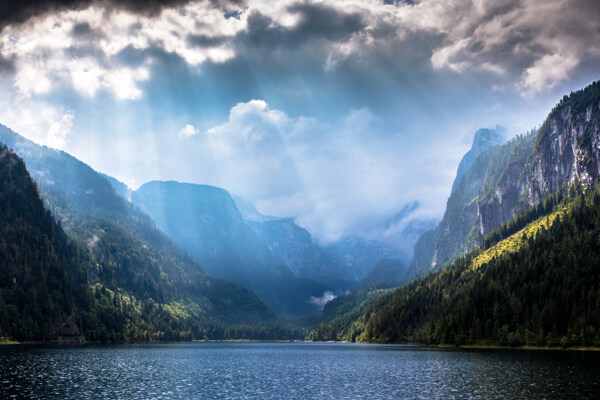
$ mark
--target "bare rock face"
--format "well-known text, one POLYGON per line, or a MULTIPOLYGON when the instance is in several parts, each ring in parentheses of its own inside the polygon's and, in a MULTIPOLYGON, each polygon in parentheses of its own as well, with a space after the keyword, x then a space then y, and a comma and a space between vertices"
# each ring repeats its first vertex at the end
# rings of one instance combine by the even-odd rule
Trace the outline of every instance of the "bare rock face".
POLYGON ((461 160, 443 218, 434 232, 429 232, 426 240, 419 241, 415 246, 414 256, 408 274, 414 277, 431 268, 445 265, 457 255, 466 251, 468 243, 473 236, 473 229, 478 217, 478 212, 476 199, 484 184, 488 165, 498 146, 502 142, 501 135, 492 129, 481 129, 476 132, 471 149, 461 160))
POLYGON ((563 104, 560 104, 549 117, 540 131, 537 150, 534 157, 530 178, 529 195, 529 204, 536 204, 543 200, 546 196, 558 190, 562 185, 578 180, 585 186, 589 186, 598 178, 600 171, 600 102, 595 102, 587 105, 582 109, 571 101, 567 101, 563 104))
POLYGON ((478 195, 485 183, 486 173, 490 160, 496 152, 498 145, 502 143, 502 128, 498 127, 494 130, 490 129, 479 129, 475 134, 471 149, 465 155, 459 165, 445 214, 437 229, 433 259, 431 263, 432 267, 444 265, 453 260, 457 254, 462 254, 470 248, 472 243, 476 241, 474 227, 478 218, 478 204, 476 200, 478 195))
POLYGON ((516 138, 507 143, 495 154, 490 163, 486 177, 486 186, 478 198, 478 227, 482 238, 510 219, 517 213, 521 212, 527 206, 522 199, 528 187, 528 173, 533 155, 535 132, 531 134, 516 138), (500 168, 494 168, 497 164, 500 168))

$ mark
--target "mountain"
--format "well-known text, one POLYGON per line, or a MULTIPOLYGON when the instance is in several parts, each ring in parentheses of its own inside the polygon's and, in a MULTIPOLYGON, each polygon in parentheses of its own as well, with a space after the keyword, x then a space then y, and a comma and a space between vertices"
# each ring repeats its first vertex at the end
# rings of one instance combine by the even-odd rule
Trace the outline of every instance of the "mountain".
POLYGON ((444 217, 435 232, 435 239, 431 241, 431 234, 417 245, 420 251, 415 253, 410 270, 410 275, 419 275, 433 268, 444 266, 473 247, 479 247, 484 237, 529 207, 538 204, 561 187, 578 181, 589 187, 600 174, 600 157, 598 150, 600 119, 598 111, 600 95, 600 83, 595 82, 584 89, 566 96, 555 106, 539 129, 517 137, 502 145, 490 147, 479 154, 463 176, 457 175, 456 187, 449 199, 444 217))
POLYGON ((538 346, 597 346, 600 342, 598 323, 600 319, 600 308, 597 301, 600 297, 600 186, 596 185, 575 197, 570 196, 547 214, 482 252, 476 252, 458 260, 446 269, 417 280, 391 294, 381 297, 378 303, 361 315, 363 331, 355 332, 357 341, 380 342, 412 342, 432 344, 495 344, 511 346, 531 345, 538 346))
POLYGON ((375 304, 379 298, 392 292, 393 288, 397 287, 397 284, 390 282, 376 281, 364 284, 349 290, 325 304, 318 326, 310 331, 307 337, 308 340, 319 341, 340 341, 355 342, 358 335, 362 334, 366 321, 364 311, 375 304))
POLYGON ((379 241, 369 240, 354 236, 346 236, 333 243, 325 247, 326 250, 341 260, 346 267, 349 276, 357 281, 359 281, 365 277, 379 260, 386 259, 407 260, 406 254, 396 248, 379 241))
MULTIPOLYGON (((343 291, 356 285, 357 281, 367 282, 365 275, 372 272, 374 275, 368 280, 382 280, 401 281, 406 269, 401 260, 409 259, 408 255, 397 246, 387 245, 381 242, 365 240, 355 237, 346 237, 324 248, 314 242, 308 232, 296 224, 293 219, 264 216, 250 203, 239 198, 235 198, 236 203, 246 221, 267 245, 278 261, 284 264, 297 276, 301 276, 323 284, 335 290, 343 291), (385 266, 389 267, 387 271, 379 270, 385 266), (388 255, 397 259, 387 258, 388 255), (377 267, 379 261, 383 262, 377 267)), ((424 230, 422 226, 428 226, 428 222, 417 219, 406 221, 420 205, 417 201, 406 205, 399 213, 386 220, 389 241, 396 243, 402 238, 412 246, 417 238, 424 230), (398 227, 402 229, 391 234, 389 232, 398 227)))
POLYGON ((211 186, 181 183, 172 181, 166 182, 151 181, 143 185, 131 195, 132 201, 151 215, 158 228, 171 237, 194 257, 202 263, 210 274, 224 278, 238 274, 245 274, 245 269, 249 264, 255 269, 256 273, 265 272, 280 276, 291 276, 291 272, 276 265, 275 261, 268 249, 247 225, 229 193, 223 189, 211 186))
POLYGON ((393 259, 380 259, 363 280, 364 283, 379 281, 394 282, 399 283, 405 281, 406 271, 406 267, 401 261, 393 259))
MULTIPOLYGON (((282 253, 275 249, 280 258, 276 257, 259 233, 275 248, 273 241, 278 239, 282 246, 303 246, 311 239, 304 236, 298 244, 288 243, 294 240, 293 235, 302 236, 306 232, 289 221, 275 219, 251 224, 246 222, 231 195, 225 190, 211 186, 182 183, 153 181, 145 184, 131 194, 132 201, 151 215, 158 227, 204 265, 209 275, 235 282, 249 288, 279 314, 286 317, 297 317, 319 313, 319 306, 311 302, 311 297, 320 297, 330 288, 307 278, 311 274, 300 274, 298 269, 311 262, 310 258, 301 261, 282 258, 282 253), (285 234, 278 230, 282 225, 291 232, 285 234), (274 231, 277 239, 268 237, 274 231)), ((309 245, 308 256, 312 256, 309 245)), ((299 258, 302 254, 293 256, 299 258)))
POLYGON ((263 243, 265 243, 278 262, 290 269, 295 276, 305 278, 319 283, 333 290, 345 290, 350 287, 354 286, 355 282, 348 275, 345 267, 339 259, 329 253, 313 242, 311 235, 303 228, 297 225, 292 218, 279 218, 260 221, 248 221, 249 226, 257 233, 263 243))
POLYGON ((97 173, 101 176, 107 180, 111 185, 116 193, 123 198, 129 200, 131 196, 132 190, 125 184, 121 182, 115 178, 110 176, 103 173, 97 173))
POLYGON ((345 332, 352 331, 356 341, 383 342, 416 342, 423 343, 582 346, 600 344, 598 298, 600 242, 600 145, 600 84, 596 82, 563 98, 551 112, 540 129, 484 151, 475 160, 450 198, 444 219, 438 228, 423 235, 414 250, 421 260, 431 257, 416 274, 429 271, 442 249, 449 255, 458 248, 454 261, 447 258, 446 267, 417 279, 367 306, 335 329, 345 332), (439 239, 454 236, 454 241, 439 239))
POLYGON ((349 277, 345 266, 338 258, 321 247, 313 240, 309 232, 296 224, 293 218, 282 218, 267 216, 260 213, 253 204, 239 197, 233 198, 244 219, 251 228, 267 246, 277 261, 288 268, 295 276, 305 278, 326 286, 333 290, 345 290, 355 285, 355 281, 349 277))
MULTIPOLYGON (((80 251, 81 262, 88 290, 99 294, 99 300, 112 296, 112 302, 117 304, 120 299, 140 308, 130 317, 141 323, 152 316, 142 310, 163 312, 163 323, 173 331, 178 331, 172 326, 187 327, 188 334, 192 336, 192 326, 200 339, 209 325, 222 324, 236 324, 275 323, 276 317, 254 294, 238 285, 211 278, 206 275, 202 267, 157 229, 150 217, 117 195, 110 183, 88 166, 68 154, 35 144, 2 126, 0 130, 0 141, 9 145, 22 157, 36 183, 45 204, 80 251), (179 315, 179 325, 168 325, 175 314, 179 315)), ((138 338, 142 335, 154 335, 159 327, 146 325, 147 329, 126 332, 124 325, 118 325, 91 338, 95 340, 138 338)), ((101 327, 105 322, 93 323, 101 327)), ((92 332, 88 325, 87 332, 92 332)))
POLYGON ((413 256, 414 245, 421 235, 438 224, 439 220, 420 215, 420 208, 421 206, 418 200, 404 205, 400 211, 386 220, 379 234, 380 240, 392 248, 396 250, 397 256, 403 263, 409 264, 413 256))
POLYGON ((464 155, 459 164, 454 182, 451 191, 452 194, 457 190, 463 178, 467 173, 477 158, 477 157, 490 148, 502 144, 503 140, 502 135, 505 131, 504 128, 498 126, 494 129, 490 129, 484 128, 480 129, 475 133, 470 150, 464 155))
MULTIPOLYGON (((500 135, 493 135, 497 139, 484 141, 492 147, 485 148, 474 139, 473 149, 479 149, 479 153, 462 176, 458 173, 454 183, 454 189, 447 202, 446 210, 441 221, 434 231, 422 236, 415 245, 415 252, 409 270, 409 276, 417 276, 432 269, 447 265, 473 247, 479 245, 484 235, 513 216, 519 196, 519 190, 506 190, 502 192, 503 198, 499 203, 488 206, 489 198, 508 180, 522 180, 525 175, 526 166, 532 154, 536 131, 519 136, 501 145, 496 144, 500 139, 500 135), (483 216, 489 208, 487 214, 496 213, 500 216, 494 219, 483 216)), ((465 161, 466 155, 460 165, 469 165, 465 161)), ((489 133, 494 131, 479 131, 489 133)))
POLYGON ((23 162, 4 145, 0 145, 0 219, 0 336, 9 337, 17 337, 26 340, 44 340, 60 337, 76 337, 80 335, 80 329, 75 322, 75 298, 72 287, 77 288, 77 264, 70 262, 76 250, 69 243, 64 233, 45 209, 36 188, 27 171, 23 162))

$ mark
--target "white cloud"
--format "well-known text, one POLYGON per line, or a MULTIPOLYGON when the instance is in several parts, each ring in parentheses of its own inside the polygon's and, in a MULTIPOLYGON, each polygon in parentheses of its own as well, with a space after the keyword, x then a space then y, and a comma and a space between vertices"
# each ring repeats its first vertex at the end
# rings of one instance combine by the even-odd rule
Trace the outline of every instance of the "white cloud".
POLYGON ((550 55, 545 55, 537 61, 523 73, 521 83, 523 88, 527 94, 536 94, 551 89, 559 83, 567 79, 569 75, 579 62, 577 58, 571 55, 562 55, 557 53, 550 55))
MULTIPOLYGON (((423 205, 424 212, 439 216, 439 204, 428 198, 434 190, 438 199, 445 189, 434 176, 442 161, 423 160, 416 154, 404 155, 405 138, 380 135, 378 130, 384 129, 381 119, 367 108, 351 110, 335 124, 327 124, 308 117, 291 117, 279 110, 271 109, 264 100, 252 100, 232 107, 226 122, 210 129, 203 134, 194 136, 195 142, 186 142, 185 146, 196 152, 207 148, 216 160, 220 186, 253 201, 262 212, 269 215, 292 216, 318 240, 324 243, 332 241, 347 233, 368 236, 381 228, 382 222, 408 202, 418 199, 423 205), (420 178, 420 190, 407 190, 413 180, 420 178)), ((211 179, 207 174, 205 180, 199 177, 201 183, 211 179)), ((197 167, 196 171, 209 169, 197 167)))
POLYGON ((178 135, 181 137, 188 137, 193 136, 199 133, 199 132, 193 125, 189 124, 187 124, 179 131, 178 135))
POLYGON ((194 67, 207 60, 222 62, 234 56, 231 46, 227 41, 207 47, 195 46, 187 41, 188 34, 198 34, 210 37, 231 37, 243 28, 245 22, 234 18, 226 18, 222 12, 207 2, 192 2, 180 9, 166 9, 157 17, 146 17, 119 10, 109 11, 96 7, 79 10, 67 10, 33 19, 25 24, 5 27, 0 34, 0 56, 15 60, 17 71, 14 84, 22 97, 47 93, 57 86, 67 85, 86 96, 94 96, 101 87, 112 91, 117 99, 139 99, 142 95, 138 84, 149 79, 148 64, 133 68, 121 65, 115 60, 115 56, 128 46, 138 49, 146 49, 152 46, 158 46, 169 52, 177 54, 194 67), (90 37, 75 35, 72 30, 80 24, 87 24, 91 32, 90 37))
POLYGON ((333 292, 329 291, 325 291, 322 296, 318 297, 310 296, 310 301, 311 303, 316 305, 321 308, 322 308, 330 301, 331 301, 336 298, 336 297, 333 292))
POLYGON ((436 69, 447 67, 457 72, 462 72, 472 65, 467 61, 455 61, 452 59, 468 45, 469 39, 462 39, 448 46, 442 47, 435 50, 431 58, 432 66, 436 69))
POLYGON ((63 148, 68 137, 71 133, 73 126, 74 115, 71 113, 65 113, 59 120, 52 122, 47 132, 45 141, 48 146, 59 149, 63 148))
MULTIPOLYGON (((600 20, 589 15, 599 8, 592 1, 538 0, 516 1, 512 0, 496 1, 483 0, 475 2, 474 7, 468 7, 466 2, 462 2, 464 7, 457 8, 452 6, 453 2, 449 2, 444 11, 433 17, 439 21, 438 29, 445 37, 441 46, 434 50, 431 59, 432 66, 436 69, 448 68, 460 73, 471 71, 488 71, 513 82, 513 89, 521 90, 524 95, 537 94, 548 91, 569 78, 577 66, 588 59, 598 56, 600 49, 599 35, 600 20)), ((422 1, 422 5, 432 5, 435 1, 422 1)), ((492 86, 503 86, 501 80, 492 86)))
POLYGON ((28 98, 16 99, 10 95, 0 98, 0 122, 22 135, 38 143, 58 149, 65 150, 72 135, 75 122, 75 113, 71 110, 42 103, 28 98))
POLYGON ((29 97, 33 94, 44 94, 50 92, 52 84, 50 80, 42 70, 36 68, 32 65, 24 65, 17 71, 15 78, 14 85, 23 97, 29 97))

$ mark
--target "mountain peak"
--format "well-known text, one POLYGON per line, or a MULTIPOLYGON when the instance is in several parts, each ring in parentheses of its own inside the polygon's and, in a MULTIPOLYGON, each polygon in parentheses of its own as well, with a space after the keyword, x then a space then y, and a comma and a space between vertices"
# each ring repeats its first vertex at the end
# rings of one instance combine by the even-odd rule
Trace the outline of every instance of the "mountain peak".
POLYGON ((501 144, 503 141, 503 135, 505 132, 505 128, 499 125, 497 125, 494 129, 484 128, 477 130, 474 136, 471 149, 478 149, 476 148, 486 149, 494 145, 501 144))
POLYGON ((494 129, 484 128, 477 130, 474 136, 471 149, 464 155, 457 169, 457 174, 452 187, 451 193, 454 193, 458 187, 462 179, 472 165, 476 158, 483 152, 489 148, 504 143, 503 135, 506 129, 501 126, 497 125, 494 129))

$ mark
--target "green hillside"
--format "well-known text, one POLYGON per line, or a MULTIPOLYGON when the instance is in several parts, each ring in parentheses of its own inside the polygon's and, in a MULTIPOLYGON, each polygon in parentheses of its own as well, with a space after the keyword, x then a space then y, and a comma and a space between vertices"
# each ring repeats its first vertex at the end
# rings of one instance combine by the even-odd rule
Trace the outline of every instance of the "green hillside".
POLYGON ((595 185, 579 196, 574 192, 548 213, 482 252, 476 252, 458 260, 446 269, 417 280, 378 300, 376 304, 366 309, 361 316, 366 322, 364 331, 357 337, 357 341, 376 342, 410 342, 432 344, 482 344, 554 346, 587 346, 600 344, 600 186, 595 185))

